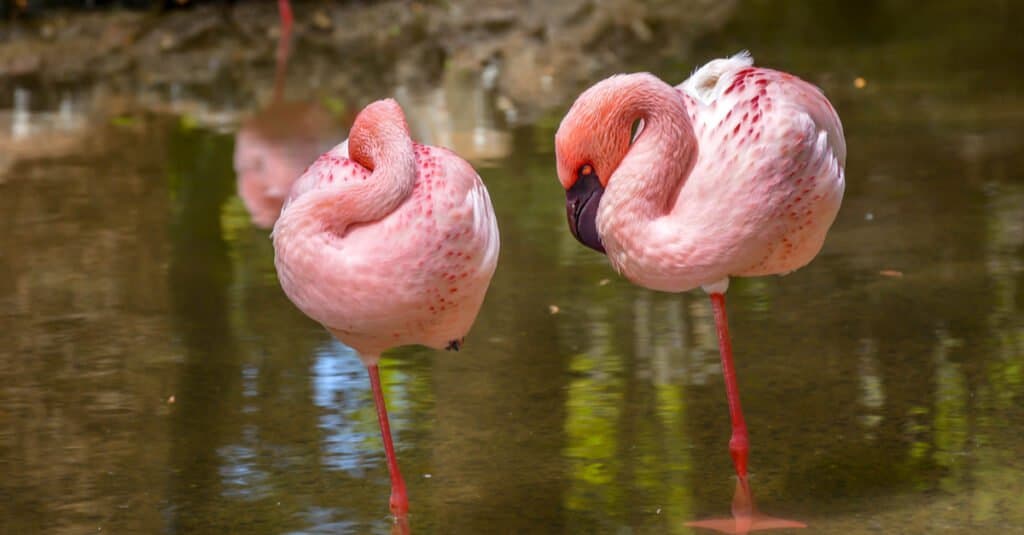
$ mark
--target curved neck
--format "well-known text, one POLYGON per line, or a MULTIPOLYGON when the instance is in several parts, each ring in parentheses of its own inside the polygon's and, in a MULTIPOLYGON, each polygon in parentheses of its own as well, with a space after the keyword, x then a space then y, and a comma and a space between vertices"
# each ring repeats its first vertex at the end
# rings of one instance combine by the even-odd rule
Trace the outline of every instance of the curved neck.
POLYGON ((337 186, 310 190, 296 199, 282 214, 279 226, 309 226, 343 236, 351 224, 376 222, 394 211, 412 194, 416 177, 415 150, 403 123, 399 125, 385 125, 374 128, 369 132, 358 131, 354 128, 349 143, 350 160, 358 165, 354 172, 337 157, 321 157, 306 173, 319 173, 321 182, 333 182, 336 175, 348 175, 337 186))
POLYGON ((415 182, 416 170, 414 146, 404 122, 379 125, 369 132, 353 131, 350 141, 350 158, 370 171, 370 175, 354 185, 344 194, 350 201, 343 201, 342 207, 350 211, 350 223, 369 222, 377 220, 392 212, 411 195, 415 182))
POLYGON ((651 221, 668 213, 671 209, 686 178, 692 170, 697 154, 696 140, 684 100, 676 89, 660 81, 646 81, 624 96, 620 121, 629 121, 611 127, 629 129, 633 120, 639 118, 642 122, 638 133, 616 170, 611 176, 601 202, 599 221, 603 218, 608 220, 607 229, 613 232, 624 224, 631 226, 651 221))

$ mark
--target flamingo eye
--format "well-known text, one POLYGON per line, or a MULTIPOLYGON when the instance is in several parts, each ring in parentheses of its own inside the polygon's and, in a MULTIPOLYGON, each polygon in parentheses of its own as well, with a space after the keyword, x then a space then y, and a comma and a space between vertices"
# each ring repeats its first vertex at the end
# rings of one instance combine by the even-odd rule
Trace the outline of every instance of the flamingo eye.
POLYGON ((578 176, 582 178, 583 177, 589 176, 594 174, 594 170, 592 164, 585 164, 579 168, 578 172, 578 176))

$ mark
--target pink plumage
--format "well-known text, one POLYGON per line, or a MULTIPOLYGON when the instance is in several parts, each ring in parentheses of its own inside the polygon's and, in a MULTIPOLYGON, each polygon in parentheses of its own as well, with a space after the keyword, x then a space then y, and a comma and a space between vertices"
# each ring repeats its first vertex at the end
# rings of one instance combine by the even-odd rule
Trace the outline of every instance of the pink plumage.
POLYGON ((413 143, 400 105, 391 99, 372 103, 357 116, 348 140, 323 155, 294 183, 274 228, 275 264, 283 290, 296 306, 357 352, 371 374, 392 478, 392 511, 401 516, 407 509, 404 486, 394 460, 376 365, 383 350, 400 345, 421 344, 436 348, 458 349, 478 313, 497 263, 499 247, 498 229, 487 190, 472 166, 449 150, 413 143))
POLYGON ((818 254, 840 207, 844 187, 845 144, 841 123, 831 104, 818 88, 788 73, 754 67, 748 53, 709 62, 676 88, 647 73, 611 76, 582 93, 562 120, 555 138, 558 175, 567 195, 567 215, 572 232, 583 244, 607 254, 612 266, 633 282, 652 289, 677 292, 702 287, 711 295, 733 430, 729 445, 738 478, 738 503, 750 505, 735 509, 736 520, 700 522, 693 525, 728 530, 803 526, 799 523, 769 518, 755 512, 747 480, 749 439, 741 408, 727 324, 724 295, 730 277, 788 273, 807 264, 818 254))
POLYGON ((410 140, 401 110, 392 100, 367 106, 353 126, 351 140, 332 149, 312 164, 294 186, 274 230, 275 260, 281 284, 293 303, 359 353, 366 363, 375 363, 383 350, 400 345, 421 344, 442 350, 465 336, 478 312, 496 266, 499 244, 497 225, 486 188, 470 165, 447 149, 417 144, 410 140))
POLYGON ((747 54, 731 58, 711 61, 675 89, 650 74, 616 75, 583 92, 562 122, 555 139, 559 178, 566 189, 572 188, 582 165, 591 164, 604 189, 596 217, 597 229, 612 265, 639 285, 659 290, 683 291, 736 276, 788 273, 806 264, 817 254, 837 213, 844 189, 845 142, 838 117, 819 89, 789 74, 755 67, 747 54), (642 130, 630 144, 630 125, 642 120, 642 130))

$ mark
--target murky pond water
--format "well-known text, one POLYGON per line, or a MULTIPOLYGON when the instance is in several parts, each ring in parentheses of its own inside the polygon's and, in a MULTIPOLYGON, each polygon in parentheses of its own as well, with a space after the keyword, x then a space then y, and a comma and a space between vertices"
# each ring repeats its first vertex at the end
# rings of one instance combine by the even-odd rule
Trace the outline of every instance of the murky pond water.
MULTIPOLYGON (((235 128, 203 128, 191 116, 135 110, 91 120, 78 111, 78 92, 41 111, 23 103, 38 93, 20 88, 4 97, 0 201, 0 533, 388 533, 388 480, 366 373, 353 353, 292 307, 277 284, 268 232, 253 225, 235 186, 235 128)), ((1011 2, 933 4, 928 9, 891 2, 822 3, 817 10, 750 1, 671 60, 635 64, 676 82, 702 61, 750 47, 759 63, 794 72, 824 87, 844 120, 849 150, 846 199, 820 257, 789 277, 735 280, 728 293, 741 390, 750 427, 754 489, 764 511, 807 521, 810 533, 1024 533, 1024 109, 1020 7, 1011 2)), ((413 533, 691 533, 684 521, 727 513, 734 480, 726 447, 729 427, 710 306, 702 292, 674 296, 639 289, 615 275, 602 257, 580 246, 565 229, 563 195, 554 174, 552 134, 571 97, 534 120, 509 126, 502 105, 475 82, 447 77, 432 90, 381 88, 381 95, 398 92, 420 138, 456 148, 476 164, 490 190, 502 229, 502 256, 491 290, 463 353, 404 348, 387 355, 381 366, 400 458, 410 489, 413 533)))

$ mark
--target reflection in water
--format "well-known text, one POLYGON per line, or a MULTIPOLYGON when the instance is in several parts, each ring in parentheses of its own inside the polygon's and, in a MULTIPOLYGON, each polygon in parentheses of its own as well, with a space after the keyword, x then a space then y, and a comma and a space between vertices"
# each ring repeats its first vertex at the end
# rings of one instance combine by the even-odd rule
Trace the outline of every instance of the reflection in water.
POLYGON ((260 482, 252 467, 246 465, 246 449, 229 444, 235 434, 250 432, 236 416, 240 391, 242 366, 229 310, 228 291, 231 281, 231 266, 221 224, 221 207, 231 194, 230 172, 224 154, 228 148, 225 137, 178 130, 169 143, 175 216, 171 223, 172 249, 168 277, 172 295, 172 314, 175 335, 179 338, 184 354, 170 425, 172 430, 170 464, 177 472, 169 490, 173 506, 168 519, 170 530, 177 532, 193 532, 203 525, 203 519, 214 513, 221 493, 237 494, 231 484, 260 482), (222 465, 226 458, 235 464, 222 465))
POLYGON ((591 313, 595 316, 588 326, 588 346, 570 360, 569 371, 578 377, 569 383, 565 434, 567 443, 563 454, 570 465, 569 472, 575 484, 564 501, 570 509, 586 511, 595 506, 604 509, 622 501, 623 486, 614 484, 621 471, 617 448, 623 439, 619 435, 623 409, 618 402, 624 395, 625 382, 622 356, 609 349, 609 327, 604 310, 596 309, 591 313))
MULTIPOLYGON (((365 370, 354 351, 332 339, 324 348, 316 351, 316 359, 310 374, 313 385, 313 401, 322 410, 319 426, 324 435, 322 463, 327 467, 346 471, 356 477, 362 477, 371 457, 377 457, 379 437, 377 428, 372 423, 376 415, 366 401, 370 399, 369 386, 365 379, 365 370)), ((396 434, 400 434, 400 428, 396 425, 393 429, 396 434)))
POLYGON ((477 74, 469 72, 461 72, 449 67, 444 70, 441 82, 437 87, 418 91, 403 87, 398 88, 395 97, 407 112, 414 139, 422 143, 446 147, 472 162, 488 162, 507 157, 511 150, 511 134, 500 127, 492 93, 477 74))
POLYGON ((235 141, 234 166, 237 177, 238 194, 245 204, 254 224, 263 228, 272 227, 289 192, 292 184, 317 157, 344 138, 343 130, 337 119, 320 102, 288 102, 276 100, 269 106, 244 122, 239 129, 235 141))
MULTIPOLYGON (((255 225, 264 228, 272 227, 293 184, 317 157, 344 139, 342 125, 319 101, 289 102, 283 98, 287 66, 290 58, 292 18, 291 9, 288 0, 278 0, 282 27, 277 48, 272 102, 265 108, 243 122, 236 133, 234 160, 238 195, 243 201, 255 225)), ((352 121, 347 117, 346 125, 352 121)))
MULTIPOLYGON (((33 89, 28 91, 26 138, 11 138, 12 111, 0 111, 0 418, 0 533, 389 533, 393 527, 379 507, 388 482, 365 381, 344 349, 289 305, 276 283, 267 231, 255 229, 234 190, 231 140, 176 118, 130 114, 102 120, 74 93, 48 101, 33 89), (73 120, 78 127, 59 127, 62 105, 73 120), (354 454, 359 436, 373 443, 354 454)), ((688 71, 694 61, 750 45, 770 64, 810 75, 836 94, 854 153, 848 199, 821 258, 791 281, 738 281, 730 291, 740 370, 757 449, 752 470, 759 505, 775 513, 802 518, 822 533, 1024 533, 1024 402, 1024 192, 1019 74, 1008 51, 1020 50, 1017 3, 980 4, 966 12, 954 1, 921 5, 882 1, 850 9, 845 2, 823 2, 817 11, 750 2, 730 25, 670 67, 642 66, 669 76, 688 71), (901 269, 901 279, 878 277, 881 269, 901 269), (870 91, 852 86, 855 75, 868 78, 870 91)), ((507 131, 499 121, 481 123, 507 135, 507 156, 489 156, 483 172, 502 224, 505 255, 465 352, 437 355, 413 348, 402 351, 381 370, 412 494, 419 497, 412 523, 417 533, 694 533, 685 520, 722 514, 732 498, 720 438, 727 431, 710 311, 701 295, 670 296, 631 288, 563 233, 564 208, 555 203, 551 147, 554 116, 507 131)))
POLYGON ((30 134, 30 114, 28 109, 29 105, 29 91, 19 87, 14 89, 14 101, 12 113, 11 130, 11 137, 16 140, 23 138, 30 134))
POLYGON ((328 530, 337 527, 361 531, 367 516, 352 512, 360 508, 350 500, 335 499, 331 481, 364 481, 371 459, 350 456, 340 444, 354 437, 373 437, 375 418, 356 384, 336 363, 349 359, 348 350, 332 343, 288 304, 273 278, 272 253, 264 232, 251 230, 231 208, 232 178, 228 137, 184 129, 170 145, 190 158, 170 158, 175 162, 193 162, 170 171, 175 181, 176 245, 170 272, 176 297, 177 328, 185 355, 172 412, 174 425, 171 461, 176 468, 168 520, 173 531, 204 532, 207 525, 230 525, 238 515, 254 516, 245 532, 279 532, 313 526, 328 530), (321 483, 310 488, 310 476, 321 483), (294 476, 281 478, 283 469, 294 476))
MULTIPOLYGON (((145 488, 163 489, 171 478, 167 468, 166 395, 173 391, 173 379, 158 372, 174 365, 177 358, 167 342, 170 327, 167 312, 170 292, 162 273, 168 258, 166 244, 160 240, 168 224, 167 192, 160 180, 152 180, 154 150, 122 151, 140 134, 162 147, 166 141, 163 129, 152 124, 131 131, 94 124, 90 136, 41 148, 40 137, 23 146, 28 152, 10 152, 10 169, 0 168, 0 305, 0 469, 0 533, 94 533, 99 525, 117 523, 123 531, 146 532, 159 525, 162 494, 141 492, 145 488), (99 168, 111 183, 102 189, 94 187, 99 168)), ((46 114, 31 114, 31 131, 44 131, 50 121, 46 114)))
POLYGON ((77 95, 69 91, 62 91, 57 104, 57 110, 32 110, 32 92, 22 87, 14 87, 12 98, 12 108, 8 110, 0 110, 0 181, 17 159, 23 159, 58 156, 68 154, 74 146, 80 144, 85 134, 90 110, 81 104, 77 95))

